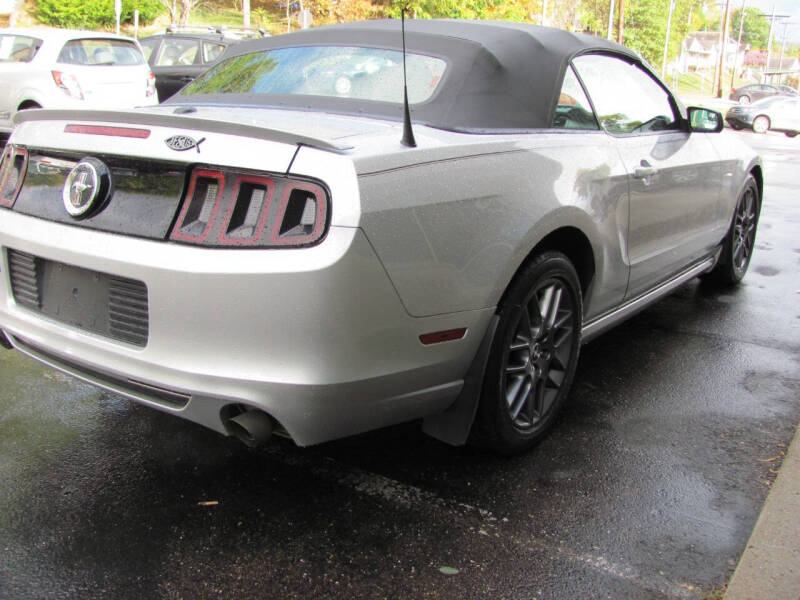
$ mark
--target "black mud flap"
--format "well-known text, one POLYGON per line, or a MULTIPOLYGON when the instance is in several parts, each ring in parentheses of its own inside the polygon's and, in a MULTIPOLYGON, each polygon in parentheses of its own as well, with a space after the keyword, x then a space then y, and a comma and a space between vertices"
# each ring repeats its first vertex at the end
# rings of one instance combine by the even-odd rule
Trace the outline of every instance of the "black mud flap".
POLYGON ((474 421, 480 399, 482 386, 489 354, 499 321, 499 315, 495 314, 492 318, 476 355, 466 375, 463 388, 457 399, 445 412, 427 417, 423 420, 422 429, 424 433, 441 441, 454 446, 462 446, 466 444, 474 421))

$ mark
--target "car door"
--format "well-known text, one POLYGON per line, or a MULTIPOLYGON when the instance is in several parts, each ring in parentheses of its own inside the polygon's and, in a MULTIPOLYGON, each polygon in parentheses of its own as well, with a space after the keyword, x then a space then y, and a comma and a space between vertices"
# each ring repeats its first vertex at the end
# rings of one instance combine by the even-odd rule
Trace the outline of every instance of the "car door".
POLYGON ((787 124, 786 129, 792 132, 800 132, 800 98, 791 98, 787 103, 787 124))
POLYGON ((718 242, 717 221, 722 174, 718 156, 707 136, 690 133, 670 93, 642 66, 622 57, 602 54, 587 54, 574 59, 573 63, 584 83, 601 124, 614 141, 628 172, 629 198, 629 218, 626 242, 630 272, 626 298, 634 298, 673 276, 699 258, 709 253, 718 242))
POLYGON ((798 131, 798 119, 800 116, 796 99, 787 97, 778 99, 770 106, 769 113, 771 124, 771 129, 783 131, 798 131))
POLYGON ((159 100, 162 102, 173 95, 204 71, 206 67, 202 64, 199 39, 195 38, 165 37, 152 64, 157 86, 159 100))

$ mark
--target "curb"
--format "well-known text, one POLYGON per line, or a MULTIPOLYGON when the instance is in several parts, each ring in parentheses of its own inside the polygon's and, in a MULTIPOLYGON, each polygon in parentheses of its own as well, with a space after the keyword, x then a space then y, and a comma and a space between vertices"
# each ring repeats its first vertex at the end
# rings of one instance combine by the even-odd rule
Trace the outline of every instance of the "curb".
POLYGON ((728 585, 724 600, 800 600, 800 426, 796 431, 778 474, 737 567, 728 585))

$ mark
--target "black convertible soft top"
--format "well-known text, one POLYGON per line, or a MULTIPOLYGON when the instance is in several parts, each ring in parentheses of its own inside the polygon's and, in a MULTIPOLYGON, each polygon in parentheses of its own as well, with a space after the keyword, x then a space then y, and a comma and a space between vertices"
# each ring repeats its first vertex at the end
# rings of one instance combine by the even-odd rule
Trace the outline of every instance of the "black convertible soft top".
MULTIPOLYGON (((443 79, 432 99, 411 106, 412 120, 438 128, 460 131, 488 131, 545 128, 551 123, 566 66, 574 56, 590 51, 613 53, 640 63, 638 55, 623 46, 598 37, 551 28, 519 23, 457 20, 406 20, 406 45, 409 52, 439 57, 449 63, 443 79)), ((328 45, 365 46, 398 50, 402 49, 400 20, 375 20, 327 26, 243 43, 228 47, 223 59, 275 48, 328 45)), ((178 95, 166 102, 170 104, 201 103, 273 106, 372 116, 401 120, 402 104, 317 96, 246 94, 178 95)))

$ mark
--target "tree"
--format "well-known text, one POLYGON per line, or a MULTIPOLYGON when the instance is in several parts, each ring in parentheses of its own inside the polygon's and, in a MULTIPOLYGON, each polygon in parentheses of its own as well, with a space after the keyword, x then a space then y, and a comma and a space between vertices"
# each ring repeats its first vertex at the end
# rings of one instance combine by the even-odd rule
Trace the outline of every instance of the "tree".
POLYGON ((170 24, 187 25, 189 20, 190 13, 193 8, 199 4, 202 0, 160 0, 161 4, 167 9, 170 17, 170 24))
MULTIPOLYGON (((81 28, 86 29, 113 28, 115 23, 114 0, 39 0, 35 10, 35 14, 38 20, 47 25, 65 28, 81 28)), ((132 23, 134 10, 139 10, 140 22, 145 25, 153 21, 162 11, 158 0, 123 1, 121 23, 132 23)))
MULTIPOLYGON (((763 49, 767 47, 769 34, 769 22, 759 9, 752 7, 746 7, 741 40, 743 44, 748 44, 753 48, 763 49)), ((733 11, 730 23, 730 34, 732 38, 737 38, 742 11, 739 8, 733 11)))

